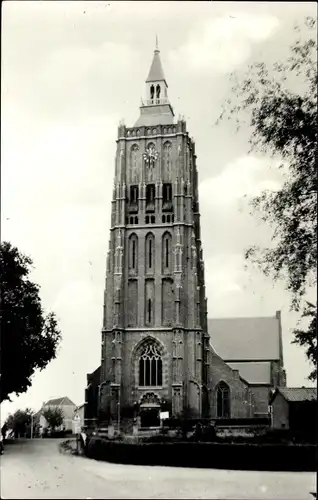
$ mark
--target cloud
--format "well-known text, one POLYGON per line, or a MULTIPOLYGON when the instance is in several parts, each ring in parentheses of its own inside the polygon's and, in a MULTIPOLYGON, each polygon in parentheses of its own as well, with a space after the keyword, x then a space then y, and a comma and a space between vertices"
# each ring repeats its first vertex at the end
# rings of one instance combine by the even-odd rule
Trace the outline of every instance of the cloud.
POLYGON ((183 45, 169 54, 171 63, 175 64, 180 68, 184 67, 193 70, 206 72, 212 70, 215 72, 227 72, 238 66, 248 58, 252 51, 253 44, 264 41, 274 34, 279 25, 279 21, 277 17, 270 15, 260 15, 236 12, 231 13, 231 15, 224 15, 202 22, 190 35, 187 42, 183 45))
POLYGON ((259 195, 263 190, 279 190, 280 184, 276 181, 264 178, 264 175, 269 175, 269 164, 268 160, 251 156, 244 156, 226 165, 219 175, 207 179, 199 185, 199 191, 200 205, 206 206, 214 206, 223 207, 237 203, 244 195, 253 196, 259 195))

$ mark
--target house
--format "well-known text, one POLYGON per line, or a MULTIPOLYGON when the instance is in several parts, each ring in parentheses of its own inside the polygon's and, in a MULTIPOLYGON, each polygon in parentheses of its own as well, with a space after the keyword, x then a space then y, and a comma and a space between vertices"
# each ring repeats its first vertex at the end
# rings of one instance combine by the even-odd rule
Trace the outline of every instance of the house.
POLYGON ((273 429, 289 429, 293 431, 305 431, 309 433, 315 432, 317 425, 317 388, 309 388, 307 387, 295 388, 277 387, 273 393, 270 402, 272 425, 273 429))
POLYGON ((43 410, 48 408, 52 408, 59 407, 63 411, 64 419, 63 425, 60 427, 64 427, 66 431, 72 431, 72 425, 74 414, 76 407, 75 403, 74 403, 67 397, 61 397, 59 398, 51 399, 43 403, 41 410, 40 425, 43 429, 49 426, 43 414, 43 410))
POLYGON ((83 403, 83 404, 75 408, 73 419, 74 420, 73 425, 73 433, 75 433, 75 421, 78 420, 77 424, 81 426, 79 427, 83 427, 84 425, 84 419, 85 403, 83 403))

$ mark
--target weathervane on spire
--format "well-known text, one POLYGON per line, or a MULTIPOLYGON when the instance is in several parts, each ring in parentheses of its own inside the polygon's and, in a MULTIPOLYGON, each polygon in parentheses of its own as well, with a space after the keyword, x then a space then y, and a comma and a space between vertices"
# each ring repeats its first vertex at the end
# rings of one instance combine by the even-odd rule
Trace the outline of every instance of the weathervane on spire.
POLYGON ((158 43, 158 36, 156 33, 156 43, 155 50, 159 50, 158 43))

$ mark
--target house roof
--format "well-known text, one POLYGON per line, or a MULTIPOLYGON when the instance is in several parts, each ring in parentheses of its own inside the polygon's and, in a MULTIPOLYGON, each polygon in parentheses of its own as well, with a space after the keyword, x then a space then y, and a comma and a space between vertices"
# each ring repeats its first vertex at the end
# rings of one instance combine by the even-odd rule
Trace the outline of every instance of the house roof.
POLYGON ((317 400, 317 388, 313 387, 312 388, 308 387, 294 388, 282 388, 278 387, 272 397, 272 401, 278 392, 287 400, 285 401, 292 402, 315 401, 317 400))
POLYGON ((239 371, 240 376, 244 379, 250 384, 260 385, 263 384, 271 384, 271 366, 270 362, 248 362, 236 363, 228 362, 227 364, 233 369, 239 371))
POLYGON ((47 401, 44 405, 47 406, 59 406, 63 405, 68 406, 77 406, 67 397, 63 397, 59 398, 53 399, 47 401))
POLYGON ((148 76, 146 80, 146 82, 150 82, 165 81, 165 77, 164 75, 160 57, 160 52, 157 48, 154 52, 154 54, 152 62, 148 76))
POLYGON ((210 336, 210 341, 213 348, 219 355, 223 359, 228 362, 251 361, 257 361, 280 360, 280 323, 278 317, 255 317, 253 318, 228 318, 208 319, 208 332, 210 336))

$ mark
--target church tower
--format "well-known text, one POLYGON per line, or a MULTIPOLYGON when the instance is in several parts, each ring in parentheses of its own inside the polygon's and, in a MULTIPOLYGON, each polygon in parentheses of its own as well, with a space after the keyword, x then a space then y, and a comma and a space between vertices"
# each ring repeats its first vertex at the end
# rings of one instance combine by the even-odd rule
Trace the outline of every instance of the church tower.
POLYGON ((169 411, 170 415, 177 416, 183 411, 204 416, 208 410, 207 395, 209 337, 207 333, 207 305, 205 291, 204 268, 200 234, 200 220, 198 194, 198 178, 194 140, 190 138, 184 119, 174 120, 174 112, 168 97, 168 87, 160 59, 160 52, 157 43, 146 84, 146 95, 140 107, 140 115, 133 128, 119 124, 118 132, 109 244, 104 301, 104 313, 102 334, 101 377, 99 404, 100 414, 106 419, 131 410, 144 426, 157 425, 159 411, 169 411))

